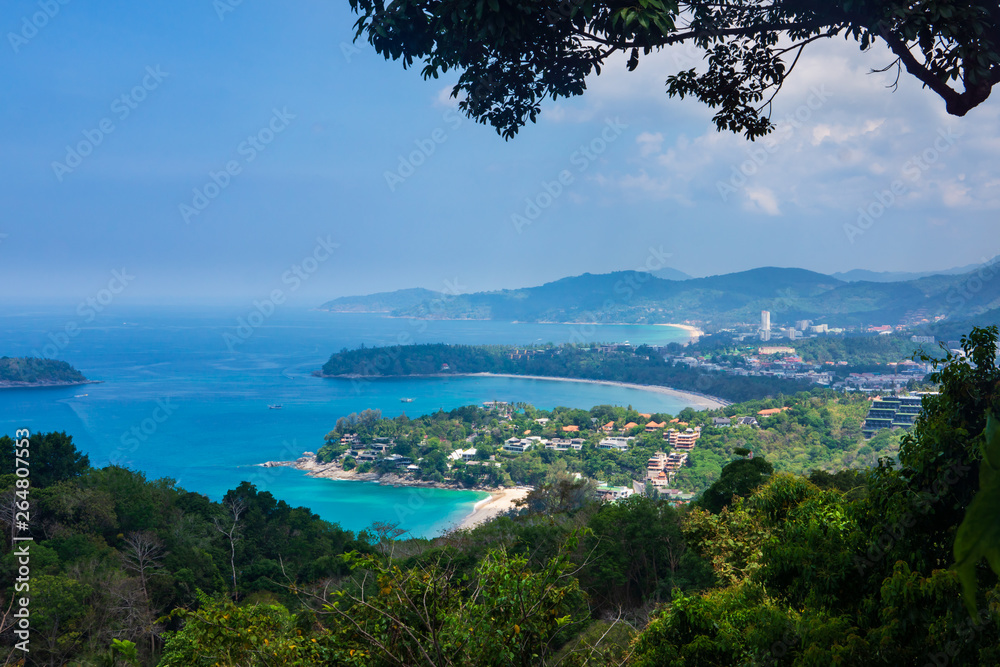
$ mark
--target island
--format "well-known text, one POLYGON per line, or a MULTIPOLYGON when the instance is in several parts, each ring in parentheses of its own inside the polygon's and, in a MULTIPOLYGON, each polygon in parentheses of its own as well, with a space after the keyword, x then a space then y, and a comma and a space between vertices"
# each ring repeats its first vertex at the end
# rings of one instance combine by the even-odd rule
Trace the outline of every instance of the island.
POLYGON ((27 357, 4 357, 0 358, 0 389, 7 388, 25 388, 70 386, 99 383, 88 379, 76 369, 65 361, 27 357))

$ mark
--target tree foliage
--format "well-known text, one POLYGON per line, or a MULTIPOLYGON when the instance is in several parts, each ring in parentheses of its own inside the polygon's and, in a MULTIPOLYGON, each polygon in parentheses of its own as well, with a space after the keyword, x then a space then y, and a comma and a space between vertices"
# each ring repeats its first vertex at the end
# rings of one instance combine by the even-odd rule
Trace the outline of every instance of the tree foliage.
POLYGON ((728 2, 645 0, 635 3, 588 0, 426 0, 350 0, 357 14, 356 39, 365 37, 380 55, 409 67, 420 61, 424 78, 437 77, 453 68, 461 73, 452 93, 469 116, 492 126, 508 140, 528 121, 535 121, 544 99, 582 95, 589 73, 598 72, 614 54, 628 54, 627 68, 634 71, 641 57, 673 44, 689 44, 701 51, 707 66, 677 71, 666 79, 670 96, 693 96, 717 111, 714 120, 716 127, 758 138, 772 129, 769 104, 791 73, 804 49, 817 40, 844 37, 866 50, 877 42, 885 45, 897 58, 885 67, 903 68, 944 100, 949 114, 961 116, 987 99, 1000 77, 1000 8, 994 3, 948 0, 914 3, 901 0, 839 0, 824 3, 799 0, 736 0, 728 2))

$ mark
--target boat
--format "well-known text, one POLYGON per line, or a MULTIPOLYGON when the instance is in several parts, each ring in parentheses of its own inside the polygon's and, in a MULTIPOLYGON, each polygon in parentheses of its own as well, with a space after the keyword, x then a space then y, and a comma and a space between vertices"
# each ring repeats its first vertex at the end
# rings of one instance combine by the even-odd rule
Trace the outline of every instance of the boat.
POLYGON ((267 406, 270 409, 282 409, 283 405, 281 404, 271 404, 267 406))
POLYGON ((73 396, 76 398, 79 398, 88 396, 88 394, 84 393, 86 394, 81 394, 73 396))
POLYGON ((412 398, 400 398, 401 402, 407 403, 411 403, 415 400, 412 398))

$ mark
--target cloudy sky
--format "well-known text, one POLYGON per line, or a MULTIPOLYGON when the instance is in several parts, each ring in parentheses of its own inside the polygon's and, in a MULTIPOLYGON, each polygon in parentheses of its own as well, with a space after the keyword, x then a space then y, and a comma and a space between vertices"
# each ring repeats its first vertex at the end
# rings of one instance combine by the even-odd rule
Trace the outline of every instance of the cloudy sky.
POLYGON ((125 270, 127 300, 177 303, 258 298, 278 289, 305 306, 338 296, 413 287, 466 291, 533 285, 571 275, 667 265, 698 277, 764 266, 797 266, 827 273, 855 269, 922 271, 974 263, 999 253, 998 103, 994 99, 961 119, 946 116, 943 103, 904 74, 895 93, 885 87, 895 76, 868 72, 892 61, 882 50, 862 54, 852 42, 821 43, 801 62, 775 104, 776 134, 755 143, 715 130, 709 110, 692 100, 669 100, 663 89, 667 74, 697 65, 697 53, 683 48, 649 57, 631 74, 618 62, 593 79, 584 97, 547 103, 538 122, 510 141, 456 113, 446 80, 427 80, 377 56, 367 44, 351 45, 353 17, 345 2, 264 3, 258 0, 203 0, 172 3, 7 0, 2 11, 0 181, 0 299, 77 301, 102 288, 125 270))

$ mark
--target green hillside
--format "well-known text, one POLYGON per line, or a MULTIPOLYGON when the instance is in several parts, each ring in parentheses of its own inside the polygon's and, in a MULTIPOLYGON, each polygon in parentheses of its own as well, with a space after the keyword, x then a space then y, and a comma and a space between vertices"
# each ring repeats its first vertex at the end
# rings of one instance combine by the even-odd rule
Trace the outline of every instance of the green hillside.
POLYGON ((386 294, 338 299, 323 306, 336 311, 386 312, 396 316, 451 319, 489 319, 507 321, 537 321, 659 323, 698 321, 710 329, 757 322, 760 310, 770 310, 774 324, 806 319, 835 326, 853 326, 875 324, 905 324, 914 326, 941 316, 953 321, 972 318, 1000 307, 1000 282, 981 277, 992 275, 992 266, 961 275, 939 275, 898 282, 844 282, 833 277, 801 269, 767 267, 742 272, 680 281, 662 279, 645 272, 627 271, 598 275, 588 273, 528 288, 446 296, 424 290, 405 290, 386 294))
POLYGON ((0 384, 31 385, 36 384, 41 385, 79 383, 88 382, 87 378, 69 364, 63 361, 47 359, 1 357, 0 362, 0 384))

